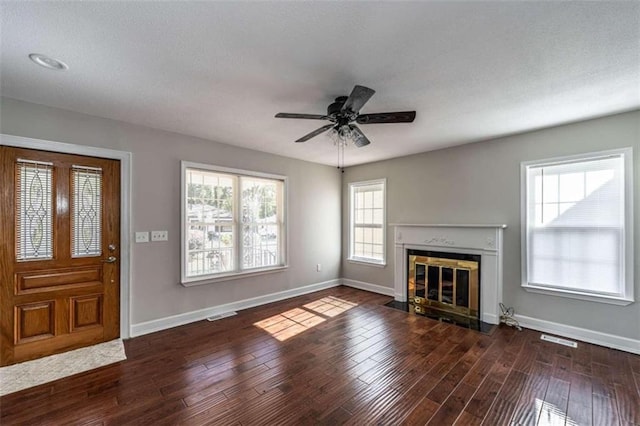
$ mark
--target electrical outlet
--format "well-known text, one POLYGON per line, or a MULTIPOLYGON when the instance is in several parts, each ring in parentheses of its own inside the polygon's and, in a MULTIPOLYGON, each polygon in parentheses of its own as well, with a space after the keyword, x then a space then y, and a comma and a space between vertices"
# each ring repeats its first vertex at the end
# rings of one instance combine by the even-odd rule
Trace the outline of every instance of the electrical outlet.
POLYGON ((316 267, 317 272, 321 272, 322 268, 322 265, 321 264, 317 264, 316 267))
POLYGON ((168 239, 168 231, 164 230, 160 230, 162 231, 151 231, 151 241, 167 241, 168 239))
POLYGON ((145 243, 149 242, 149 232, 147 231, 143 231, 145 232, 135 232, 135 242, 138 243, 145 243))

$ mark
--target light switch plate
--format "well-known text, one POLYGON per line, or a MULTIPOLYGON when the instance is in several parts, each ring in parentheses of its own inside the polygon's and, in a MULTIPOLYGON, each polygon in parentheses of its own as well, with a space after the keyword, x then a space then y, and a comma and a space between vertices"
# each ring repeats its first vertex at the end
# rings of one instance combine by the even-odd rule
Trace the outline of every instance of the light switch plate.
POLYGON ((149 232, 147 231, 143 231, 145 232, 135 232, 135 242, 138 243, 144 243, 149 242, 149 232))
POLYGON ((151 231, 151 241, 167 241, 168 239, 168 231, 164 230, 159 230, 161 231, 151 231))

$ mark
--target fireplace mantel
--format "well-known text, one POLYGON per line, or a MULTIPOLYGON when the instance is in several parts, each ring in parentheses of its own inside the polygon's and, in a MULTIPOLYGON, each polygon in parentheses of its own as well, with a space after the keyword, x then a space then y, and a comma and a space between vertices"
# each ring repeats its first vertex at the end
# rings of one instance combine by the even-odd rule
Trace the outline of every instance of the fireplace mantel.
POLYGON ((394 283, 395 299, 402 302, 407 302, 407 250, 413 249, 457 253, 477 254, 481 256, 481 279, 480 308, 481 320, 487 323, 494 324, 499 324, 499 304, 502 300, 503 254, 503 231, 507 226, 503 224, 496 225, 474 224, 389 224, 394 227, 395 255, 394 283))

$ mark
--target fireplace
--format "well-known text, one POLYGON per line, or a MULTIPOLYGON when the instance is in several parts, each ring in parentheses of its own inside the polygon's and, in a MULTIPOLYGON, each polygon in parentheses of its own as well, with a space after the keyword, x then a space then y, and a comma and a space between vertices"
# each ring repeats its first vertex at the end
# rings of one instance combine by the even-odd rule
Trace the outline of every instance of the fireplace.
POLYGON ((481 256, 470 254, 418 250, 410 249, 407 253, 407 269, 408 302, 413 305, 413 309, 416 313, 425 314, 430 310, 449 313, 465 317, 474 320, 480 320, 480 270, 481 256))
POLYGON ((393 224, 395 232, 394 283, 395 301, 409 305, 414 312, 419 313, 423 310, 435 310, 473 321, 477 320, 489 324, 500 324, 499 304, 502 300, 503 252, 503 232, 507 225, 455 225, 393 224), (409 261, 411 256, 414 256, 412 268, 409 261))

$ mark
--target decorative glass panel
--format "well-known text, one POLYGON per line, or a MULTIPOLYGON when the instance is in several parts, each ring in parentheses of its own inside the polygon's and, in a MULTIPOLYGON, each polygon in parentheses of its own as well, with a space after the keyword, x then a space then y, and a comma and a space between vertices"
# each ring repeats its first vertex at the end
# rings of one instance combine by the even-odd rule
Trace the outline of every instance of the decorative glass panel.
POLYGON ((16 257, 18 261, 46 259, 52 259, 53 255, 52 206, 52 177, 53 171, 52 164, 25 160, 18 160, 16 166, 16 257))
POLYGON ((72 257, 101 256, 101 223, 102 201, 102 170, 98 168, 93 168, 78 166, 73 166, 71 179, 72 183, 72 257))

